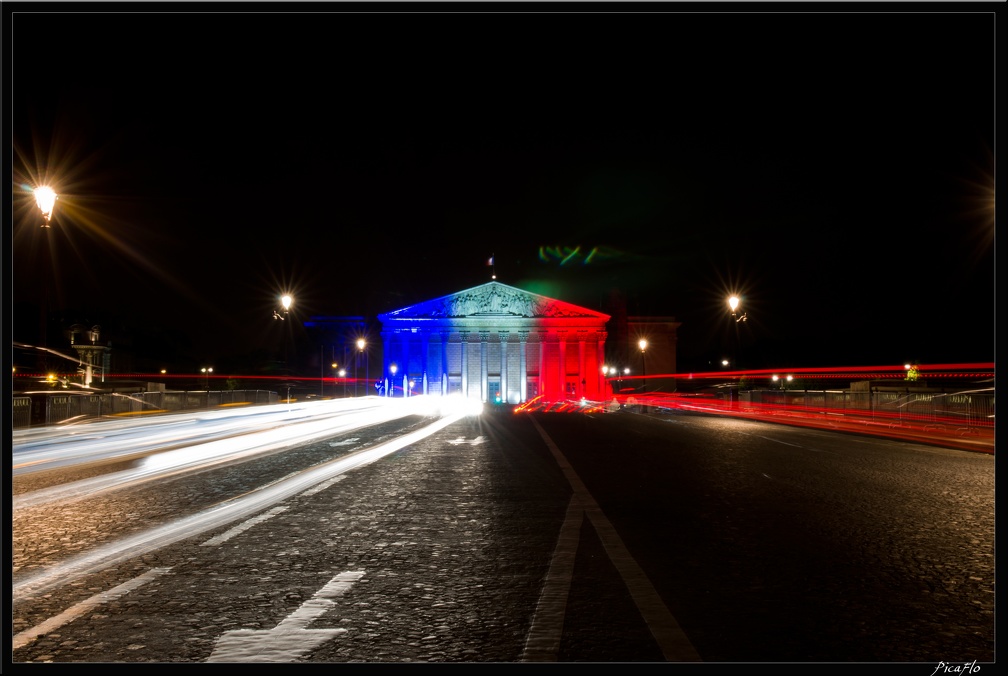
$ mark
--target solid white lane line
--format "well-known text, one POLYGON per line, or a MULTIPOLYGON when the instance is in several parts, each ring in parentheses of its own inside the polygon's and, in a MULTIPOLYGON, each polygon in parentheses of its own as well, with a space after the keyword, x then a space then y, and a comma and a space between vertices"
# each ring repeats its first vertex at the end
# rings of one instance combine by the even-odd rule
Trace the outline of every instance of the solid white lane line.
POLYGON ((584 509, 575 496, 570 501, 542 592, 535 613, 521 660, 535 662, 557 662, 566 607, 583 518, 584 509))
POLYGON ((702 661, 692 644, 662 600, 647 576, 630 554, 616 531, 558 447, 533 417, 529 417, 546 443, 574 490, 574 498, 582 503, 585 512, 594 526, 606 551, 630 591, 632 597, 667 660, 672 661, 702 661))

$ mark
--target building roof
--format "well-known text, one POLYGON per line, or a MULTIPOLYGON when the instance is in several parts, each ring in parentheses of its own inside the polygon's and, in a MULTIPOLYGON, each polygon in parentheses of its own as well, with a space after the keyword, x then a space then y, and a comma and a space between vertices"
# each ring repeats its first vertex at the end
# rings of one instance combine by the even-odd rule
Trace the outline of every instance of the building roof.
POLYGON ((604 322, 610 320, 610 315, 530 292, 498 282, 493 281, 475 287, 379 315, 378 319, 383 322, 399 320, 430 319, 448 319, 474 317, 565 318, 589 319, 604 322))

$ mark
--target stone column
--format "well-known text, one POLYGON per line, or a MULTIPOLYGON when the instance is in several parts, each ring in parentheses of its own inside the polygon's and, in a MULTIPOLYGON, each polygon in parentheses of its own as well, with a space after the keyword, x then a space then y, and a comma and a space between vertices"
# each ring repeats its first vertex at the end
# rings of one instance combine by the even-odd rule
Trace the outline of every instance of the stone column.
POLYGON ((442 385, 441 396, 448 395, 445 389, 449 372, 448 351, 447 349, 450 336, 450 331, 446 330, 440 330, 441 344, 441 367, 438 380, 442 385))
POLYGON ((489 336, 489 332, 485 330, 479 330, 480 350, 480 372, 481 402, 488 402, 488 392, 487 353, 487 343, 489 336))
POLYGON ((581 329, 578 333, 579 367, 577 389, 579 397, 585 397, 586 380, 585 359, 585 344, 587 331, 581 329))
POLYGON ((422 391, 424 395, 428 394, 427 374, 428 372, 428 363, 429 341, 430 335, 429 331, 425 330, 422 332, 421 341, 422 352, 421 359, 421 367, 422 391))
POLYGON ((558 367, 559 375, 559 388, 564 398, 567 396, 566 381, 566 342, 567 331, 563 330, 557 330, 559 354, 559 363, 558 367))
POLYGON ((500 382, 502 399, 502 403, 508 403, 507 364, 507 348, 509 335, 509 331, 498 331, 501 352, 500 357, 500 382))
POLYGON ((461 392, 463 397, 468 397, 468 352, 467 348, 469 331, 460 331, 461 347, 461 392))
POLYGON ((529 331, 522 330, 518 332, 520 344, 520 352, 519 375, 520 380, 519 399, 519 403, 525 403, 527 399, 527 343, 529 331))
POLYGON ((545 331, 539 331, 540 346, 539 359, 538 382, 538 394, 542 397, 546 392, 546 372, 545 368, 546 362, 546 349, 548 333, 545 331))

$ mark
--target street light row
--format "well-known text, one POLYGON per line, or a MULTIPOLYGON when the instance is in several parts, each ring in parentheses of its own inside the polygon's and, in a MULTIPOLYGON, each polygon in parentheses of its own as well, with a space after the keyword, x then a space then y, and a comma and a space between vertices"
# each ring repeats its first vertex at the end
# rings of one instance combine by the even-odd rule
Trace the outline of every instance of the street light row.
MULTIPOLYGON (((47 186, 40 186, 34 190, 35 199, 44 219, 42 227, 48 228, 58 196, 53 189, 47 186)), ((738 323, 747 321, 747 312, 737 314, 742 300, 733 294, 728 300, 732 318, 738 323)), ((289 316, 289 312, 293 302, 293 297, 285 293, 281 298, 282 314, 276 310, 272 311, 274 319, 284 320, 289 316)), ((649 341, 642 338, 638 343, 642 358, 642 377, 646 377, 646 370, 645 353, 649 341)), ((615 374, 619 372, 613 367, 602 366, 603 375, 615 374)), ((365 339, 358 339, 357 344, 359 352, 364 352, 366 345, 365 339)), ((208 381, 209 375, 213 371, 212 367, 200 369, 208 381)), ((393 364, 390 368, 394 377, 397 367, 393 364)), ((366 366, 366 379, 369 383, 369 366, 366 366)), ((785 382, 791 382, 794 376, 788 375, 785 382)), ((772 379, 776 383, 780 378, 775 374, 772 379)), ((345 370, 340 370, 340 377, 345 376, 345 370)), ((629 374, 629 368, 625 368, 624 374, 629 374)), ((334 362, 333 369, 338 366, 334 362)), ((357 366, 360 366, 358 357, 357 366)), ((355 382, 357 376, 355 371, 355 382)))

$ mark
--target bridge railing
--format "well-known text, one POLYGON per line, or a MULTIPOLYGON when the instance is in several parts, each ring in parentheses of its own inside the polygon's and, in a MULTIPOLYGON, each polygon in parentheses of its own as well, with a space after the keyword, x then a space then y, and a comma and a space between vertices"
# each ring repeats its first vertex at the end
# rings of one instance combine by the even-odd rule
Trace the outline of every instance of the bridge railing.
POLYGON ((31 396, 17 396, 13 398, 12 427, 17 428, 35 425, 52 425, 75 419, 164 413, 188 410, 210 409, 223 406, 233 406, 275 404, 280 401, 277 392, 265 390, 223 390, 219 391, 204 391, 71 394, 53 393, 31 396))
POLYGON ((811 413, 816 412, 864 416, 873 421, 936 428, 993 429, 995 419, 995 397, 992 388, 968 392, 905 392, 889 390, 867 392, 782 390, 755 390, 738 393, 740 403, 758 405, 763 408, 789 410, 811 413))

